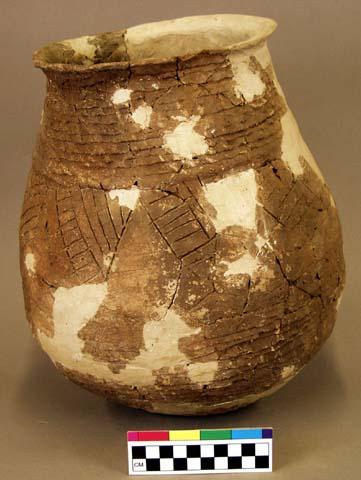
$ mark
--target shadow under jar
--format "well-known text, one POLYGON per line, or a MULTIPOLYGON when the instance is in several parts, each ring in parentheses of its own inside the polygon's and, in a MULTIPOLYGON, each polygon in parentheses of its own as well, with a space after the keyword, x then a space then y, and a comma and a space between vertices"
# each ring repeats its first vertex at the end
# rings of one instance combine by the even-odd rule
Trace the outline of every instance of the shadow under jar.
POLYGON ((236 15, 217 15, 185 18, 133 27, 127 30, 68 40, 48 45, 35 53, 34 61, 47 75, 47 93, 25 197, 20 229, 21 265, 27 314, 33 333, 59 370, 77 384, 120 403, 154 412, 184 415, 225 412, 253 402, 277 390, 297 374, 314 355, 332 331, 344 278, 341 230, 334 201, 312 155, 303 140, 275 76, 266 42, 276 23, 269 19, 236 15))

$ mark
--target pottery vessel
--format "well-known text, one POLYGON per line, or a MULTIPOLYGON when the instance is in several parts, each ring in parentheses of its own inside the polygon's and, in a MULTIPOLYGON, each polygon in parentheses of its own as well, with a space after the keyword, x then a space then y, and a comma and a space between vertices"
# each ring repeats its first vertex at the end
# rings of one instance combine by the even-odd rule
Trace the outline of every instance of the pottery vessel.
POLYGON ((138 26, 127 30, 53 43, 34 53, 35 65, 43 70, 48 80, 45 103, 25 196, 20 228, 21 264, 27 316, 35 337, 60 371, 77 384, 123 404, 156 412, 185 415, 217 413, 235 409, 273 393, 296 375, 316 353, 332 331, 344 278, 341 230, 334 201, 312 155, 303 140, 277 80, 266 43, 276 24, 269 19, 236 15, 218 15, 186 18, 138 26))

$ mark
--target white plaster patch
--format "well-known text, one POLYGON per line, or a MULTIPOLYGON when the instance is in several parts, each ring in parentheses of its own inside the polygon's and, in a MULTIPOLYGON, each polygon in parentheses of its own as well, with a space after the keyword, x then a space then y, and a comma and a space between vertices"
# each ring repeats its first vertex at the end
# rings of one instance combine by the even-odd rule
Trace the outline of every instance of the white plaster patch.
POLYGON ((250 55, 254 55, 260 64, 263 69, 267 69, 271 64, 272 62, 270 54, 266 43, 264 43, 260 45, 255 47, 250 51, 249 52, 250 55))
POLYGON ((286 136, 283 150, 285 155, 284 159, 289 165, 293 172, 297 175, 303 173, 302 165, 299 161, 299 155, 302 155, 322 181, 323 183, 324 181, 322 174, 314 158, 307 145, 304 141, 299 130, 297 123, 287 105, 285 95, 276 75, 268 48, 266 42, 258 46, 248 49, 245 53, 249 56, 254 55, 259 63, 260 63, 263 69, 270 67, 270 75, 278 93, 283 99, 287 107, 287 111, 281 120, 283 130, 286 131, 286 136), (291 152, 287 162, 288 152, 291 152), (295 149, 299 151, 299 154, 295 153, 295 149))
POLYGON ((136 187, 132 187, 131 189, 116 189, 109 191, 109 196, 112 200, 117 199, 120 206, 124 206, 129 208, 130 210, 134 210, 136 206, 140 194, 140 190, 136 187))
POLYGON ((336 306, 336 310, 338 310, 341 304, 343 294, 341 293, 338 299, 337 300, 336 306))
POLYGON ((216 182, 205 185, 203 189, 206 200, 216 209, 216 217, 212 219, 217 232, 220 232, 230 226, 241 226, 248 229, 255 229, 256 227, 257 186, 255 172, 252 168, 243 172, 229 176, 216 182))
POLYGON ((302 151, 302 139, 299 130, 292 113, 288 110, 281 119, 281 124, 283 136, 282 137, 282 145, 281 143, 282 157, 283 161, 287 164, 293 173, 297 176, 303 174, 303 168, 300 162, 299 157, 302 151))
POLYGON ((281 374, 282 379, 286 379, 292 376, 294 376, 295 371, 295 367, 294 365, 290 365, 283 368, 281 374))
POLYGON ((279 95, 284 99, 285 103, 287 103, 285 97, 283 90, 279 82, 277 77, 272 63, 271 64, 271 70, 272 68, 271 77, 273 82, 279 95))
POLYGON ((122 380, 133 381, 138 385, 145 385, 154 383, 151 373, 152 369, 159 369, 165 367, 170 367, 183 362, 187 360, 184 354, 179 350, 178 343, 180 338, 199 333, 200 329, 190 328, 173 310, 168 310, 166 314, 162 320, 152 321, 147 321, 143 328, 144 348, 139 355, 127 364, 125 369, 119 373, 122 380))
POLYGON ((194 128, 200 119, 200 116, 191 116, 190 118, 180 117, 176 117, 180 122, 178 126, 172 131, 165 134, 163 138, 164 142, 163 147, 173 153, 177 157, 191 161, 193 157, 206 154, 209 147, 203 135, 200 134, 194 130, 194 128))
POLYGON ((236 260, 231 262, 225 261, 219 262, 227 265, 227 270, 224 274, 225 277, 233 275, 246 274, 252 277, 254 273, 259 267, 259 262, 258 257, 254 257, 247 252, 245 252, 241 257, 236 260))
POLYGON ((236 95, 239 99, 242 95, 247 102, 251 102, 255 97, 263 94, 265 90, 265 85, 261 79, 258 72, 253 72, 250 68, 250 57, 243 52, 231 52, 228 57, 231 65, 235 84, 234 89, 236 95))
POLYGON ((203 363, 199 362, 188 365, 187 370, 189 378, 195 383, 204 383, 206 384, 212 382, 214 379, 215 374, 218 368, 218 361, 210 361, 203 363))
MULTIPOLYGON (((70 288, 58 287, 54 294, 53 314, 54 330, 54 335, 52 338, 38 331, 38 337, 44 349, 54 361, 58 362, 68 368, 77 368, 77 363, 83 359, 82 349, 83 347, 83 341, 79 338, 78 333, 90 319, 94 317, 105 298, 107 293, 107 282, 97 284, 86 284, 70 288)), ((91 373, 91 369, 88 369, 88 373, 91 373)))
POLYGON ((304 159, 316 173, 320 179, 324 182, 323 176, 311 152, 302 137, 296 121, 291 111, 287 108, 287 112, 281 117, 281 122, 282 134, 283 132, 281 147, 282 155, 282 159, 296 176, 303 174, 303 167, 300 161, 300 157, 303 157, 304 159))
MULTIPOLYGON (((164 298, 172 299, 175 294, 176 296, 178 282, 177 279, 173 279, 168 282, 164 289, 165 291, 165 295, 166 296, 162 295, 158 298, 156 303, 157 307, 157 311, 160 316, 162 316, 166 315, 168 309, 168 305, 164 303, 164 298)), ((160 267, 160 268, 164 269, 164 265, 163 263, 160 267)), ((172 253, 171 250, 170 253, 172 253)))
POLYGON ((112 272, 116 272, 118 268, 119 261, 119 257, 117 256, 116 255, 111 265, 111 267, 110 271, 112 272))
POLYGON ((116 105, 123 104, 124 104, 130 101, 132 90, 123 88, 118 88, 120 89, 115 90, 111 98, 112 103, 116 105))
POLYGON ((25 257, 25 261, 24 261, 28 274, 32 275, 35 274, 36 261, 35 257, 33 253, 27 253, 25 257))
POLYGON ((89 355, 82 353, 83 342, 78 336, 79 331, 93 318, 107 295, 107 282, 102 283, 83 285, 67 289, 62 287, 58 288, 54 295, 53 317, 54 325, 54 337, 49 337, 38 330, 38 338, 43 348, 49 355, 54 362, 58 362, 66 368, 73 369, 83 374, 90 374, 100 379, 116 381, 131 385, 143 386, 154 384, 155 378, 151 371, 166 367, 173 371, 176 366, 185 367, 190 379, 197 382, 211 382, 214 378, 218 366, 218 362, 195 363, 190 366, 188 357, 179 350, 179 340, 184 337, 200 333, 200 328, 191 328, 173 310, 168 310, 161 320, 148 321, 143 328, 144 346, 139 355, 127 363, 125 368, 116 373, 111 371, 106 362, 95 360, 89 355))
POLYGON ((256 238, 255 245, 256 245, 258 252, 259 250, 260 252, 265 245, 269 246, 272 250, 272 248, 269 243, 267 239, 266 239, 262 236, 259 234, 258 233, 256 238))
MULTIPOLYGON (((146 385, 153 384, 155 379, 151 374, 152 370, 156 370, 167 367, 173 370, 177 366, 185 366, 189 361, 185 354, 180 351, 178 344, 180 339, 200 332, 200 328, 192 328, 187 325, 177 313, 170 309, 162 319, 157 321, 148 321, 144 326, 143 335, 145 348, 140 353, 140 354, 126 365, 125 369, 119 372, 118 377, 121 381, 132 384, 139 385, 146 385)), ((218 366, 218 362, 209 362, 203 363, 199 362, 187 367, 190 378, 195 381, 212 381, 216 372, 218 366)))
POLYGON ((150 124, 153 110, 151 106, 145 104, 140 106, 132 113, 132 117, 133 121, 139 125, 142 129, 148 128, 150 124))
POLYGON ((110 252, 104 255, 103 256, 103 263, 105 267, 109 267, 109 266, 111 263, 115 254, 113 253, 115 252, 110 252))
POLYGON ((88 64, 92 64, 91 60, 93 60, 96 50, 96 46, 88 42, 92 38, 88 36, 84 36, 77 38, 63 41, 62 43, 68 46, 74 50, 78 54, 86 56, 89 60, 88 64))

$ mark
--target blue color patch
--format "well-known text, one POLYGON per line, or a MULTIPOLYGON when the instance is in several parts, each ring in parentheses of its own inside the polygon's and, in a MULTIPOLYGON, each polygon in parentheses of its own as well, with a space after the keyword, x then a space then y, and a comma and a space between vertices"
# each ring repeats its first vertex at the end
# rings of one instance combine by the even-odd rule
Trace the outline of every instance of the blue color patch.
POLYGON ((264 438, 262 434, 263 430, 261 429, 234 429, 236 430, 232 430, 232 439, 257 439, 266 438, 265 436, 264 438))

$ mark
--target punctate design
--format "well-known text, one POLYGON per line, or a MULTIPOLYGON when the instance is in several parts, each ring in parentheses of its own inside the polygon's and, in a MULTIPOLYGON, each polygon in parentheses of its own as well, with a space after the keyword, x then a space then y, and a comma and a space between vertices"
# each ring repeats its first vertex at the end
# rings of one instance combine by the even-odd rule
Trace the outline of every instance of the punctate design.
POLYGON ((52 43, 36 52, 33 59, 47 77, 46 98, 25 196, 20 229, 21 264, 27 316, 35 337, 60 371, 77 384, 120 403, 150 411, 184 415, 220 413, 246 405, 275 392, 296 375, 316 353, 332 331, 344 280, 341 230, 334 201, 312 155, 303 140, 274 72, 266 40, 275 28, 274 20, 238 15, 213 15, 178 19, 138 26, 125 30, 52 43))

